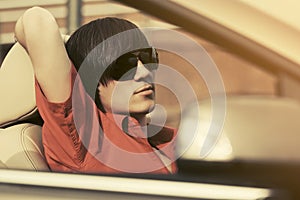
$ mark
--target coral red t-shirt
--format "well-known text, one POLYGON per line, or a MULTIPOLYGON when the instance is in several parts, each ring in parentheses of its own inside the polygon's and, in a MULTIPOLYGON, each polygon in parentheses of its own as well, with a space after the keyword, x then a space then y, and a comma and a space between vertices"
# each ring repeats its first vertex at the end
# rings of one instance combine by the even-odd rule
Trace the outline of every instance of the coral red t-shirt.
POLYGON ((147 126, 148 134, 153 136, 146 138, 141 127, 135 119, 127 116, 101 112, 96 106, 94 102, 86 92, 74 67, 72 65, 72 92, 69 98, 63 103, 52 103, 47 100, 42 91, 37 81, 35 85, 36 91, 36 101, 38 109, 44 121, 42 132, 45 156, 51 170, 63 172, 104 173, 119 173, 123 172, 132 173, 175 173, 177 169, 175 161, 175 134, 174 129, 152 125, 147 126))

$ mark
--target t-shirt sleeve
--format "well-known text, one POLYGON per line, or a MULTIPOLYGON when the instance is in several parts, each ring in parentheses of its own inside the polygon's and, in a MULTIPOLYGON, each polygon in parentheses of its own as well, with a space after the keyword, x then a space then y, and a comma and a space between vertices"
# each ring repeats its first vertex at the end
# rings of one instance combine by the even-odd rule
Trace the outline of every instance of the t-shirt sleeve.
POLYGON ((99 146, 101 137, 101 128, 100 126, 98 110, 93 100, 86 93, 80 79, 77 75, 76 69, 72 65, 71 80, 71 85, 72 91, 69 97, 65 102, 57 103, 49 102, 43 93, 39 83, 35 80, 36 99, 36 103, 40 114, 44 121, 42 132, 43 136, 43 143, 46 159, 51 169, 55 171, 80 171, 80 169, 87 162, 85 159, 87 151, 98 151, 99 146))

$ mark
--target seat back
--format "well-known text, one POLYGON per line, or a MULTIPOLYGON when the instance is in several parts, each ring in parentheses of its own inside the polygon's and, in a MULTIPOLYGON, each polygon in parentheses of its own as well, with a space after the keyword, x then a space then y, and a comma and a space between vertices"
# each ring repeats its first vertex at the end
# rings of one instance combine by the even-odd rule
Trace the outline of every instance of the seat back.
POLYGON ((44 157, 41 139, 41 126, 35 124, 27 123, 27 121, 37 116, 37 110, 35 101, 34 78, 32 65, 29 57, 24 48, 19 43, 15 43, 4 58, 0 70, 0 91, 1 95, 0 100, 0 168, 19 169, 25 169, 41 171, 45 171, 49 170, 44 157))
POLYGON ((27 169, 37 171, 47 171, 49 170, 44 157, 42 144, 41 137, 41 128, 40 126, 28 123, 22 123, 17 125, 11 126, 4 129, 0 129, 0 157, 1 161, 6 168, 15 169, 27 169))

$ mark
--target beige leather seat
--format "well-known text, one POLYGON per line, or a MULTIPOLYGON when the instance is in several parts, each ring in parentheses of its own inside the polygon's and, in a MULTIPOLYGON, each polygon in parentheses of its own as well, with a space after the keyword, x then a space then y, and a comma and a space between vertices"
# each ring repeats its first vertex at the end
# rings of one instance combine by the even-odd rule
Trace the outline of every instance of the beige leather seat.
POLYGON ((0 101, 0 168, 19 169, 23 169, 39 171, 48 171, 49 169, 45 161, 41 140, 41 126, 29 122, 37 116, 37 110, 35 102, 34 79, 32 66, 29 58, 25 50, 20 44, 16 43, 9 51, 2 64, 0 70, 0 92, 1 96, 0 101))

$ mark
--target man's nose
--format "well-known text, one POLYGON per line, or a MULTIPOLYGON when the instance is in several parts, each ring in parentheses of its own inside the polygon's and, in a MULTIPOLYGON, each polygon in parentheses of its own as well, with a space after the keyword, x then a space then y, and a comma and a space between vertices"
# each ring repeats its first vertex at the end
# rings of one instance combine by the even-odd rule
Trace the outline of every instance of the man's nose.
POLYGON ((145 66, 139 59, 138 62, 136 72, 134 78, 134 80, 138 81, 142 79, 151 79, 152 81, 154 73, 145 67, 145 66))

